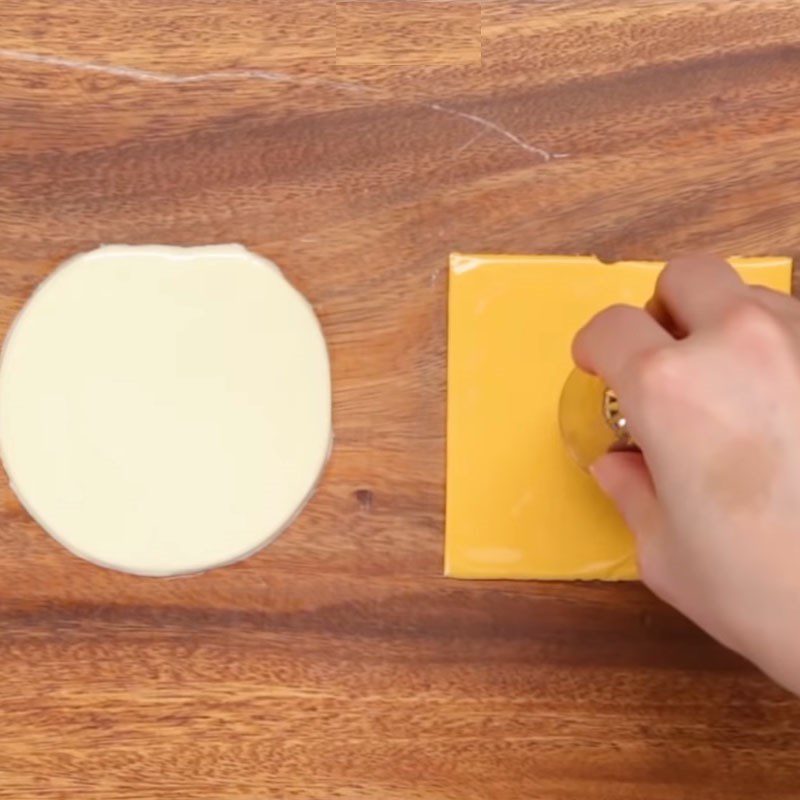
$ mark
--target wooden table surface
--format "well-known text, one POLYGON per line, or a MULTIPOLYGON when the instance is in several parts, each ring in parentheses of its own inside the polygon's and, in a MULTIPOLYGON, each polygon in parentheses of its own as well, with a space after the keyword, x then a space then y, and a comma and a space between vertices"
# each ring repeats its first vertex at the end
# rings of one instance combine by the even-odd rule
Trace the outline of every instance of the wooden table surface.
POLYGON ((332 355, 336 444, 323 484, 299 520, 274 545, 242 564, 183 580, 138 579, 95 568, 68 555, 29 520, 3 482, 0 507, 0 798, 422 800, 719 800, 800 798, 800 704, 635 585, 467 583, 442 580, 446 257, 450 250, 579 253, 648 258, 699 248, 742 254, 798 254, 800 247, 800 5, 794 0, 283 0, 11 0, 0 5, 0 316, 3 332, 34 286, 64 257, 102 242, 242 242, 276 260, 313 302, 322 320, 332 355))

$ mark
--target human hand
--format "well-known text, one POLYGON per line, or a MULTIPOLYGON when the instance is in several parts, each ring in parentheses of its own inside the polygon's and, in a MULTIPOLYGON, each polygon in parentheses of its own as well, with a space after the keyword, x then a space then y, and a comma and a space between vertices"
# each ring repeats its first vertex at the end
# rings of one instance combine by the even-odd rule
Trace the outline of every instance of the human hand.
POLYGON ((767 289, 745 285, 726 261, 712 256, 691 256, 671 261, 659 277, 655 295, 646 310, 617 305, 602 312, 577 334, 572 348, 575 361, 584 370, 600 375, 617 394, 640 453, 610 453, 597 460, 591 470, 599 485, 614 501, 636 537, 640 573, 646 585, 726 645, 752 660, 774 679, 800 694, 800 302, 767 289))

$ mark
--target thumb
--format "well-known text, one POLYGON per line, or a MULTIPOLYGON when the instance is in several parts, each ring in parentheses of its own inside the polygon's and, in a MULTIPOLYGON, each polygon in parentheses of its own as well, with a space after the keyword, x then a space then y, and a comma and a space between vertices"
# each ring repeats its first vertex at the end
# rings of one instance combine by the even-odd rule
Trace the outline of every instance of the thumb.
POLYGON ((591 465, 590 472, 602 490, 615 504, 628 526, 638 537, 650 534, 660 525, 661 511, 650 474, 641 453, 637 452, 611 452, 601 457, 591 465))

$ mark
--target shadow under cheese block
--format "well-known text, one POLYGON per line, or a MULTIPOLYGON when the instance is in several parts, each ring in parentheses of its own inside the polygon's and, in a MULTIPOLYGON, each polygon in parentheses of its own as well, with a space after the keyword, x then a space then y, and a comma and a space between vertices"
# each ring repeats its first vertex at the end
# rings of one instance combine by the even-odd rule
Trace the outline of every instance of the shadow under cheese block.
MULTIPOLYGON (((481 255, 453 254, 450 259, 448 338, 447 483, 445 574, 454 578, 621 580, 637 578, 633 538, 611 504, 568 454, 559 434, 558 406, 561 390, 572 368, 570 348, 573 335, 595 313, 616 302, 641 306, 651 296, 662 262, 621 262, 607 265, 592 257, 481 255)), ((791 281, 791 258, 731 258, 745 281, 789 293, 791 281)))

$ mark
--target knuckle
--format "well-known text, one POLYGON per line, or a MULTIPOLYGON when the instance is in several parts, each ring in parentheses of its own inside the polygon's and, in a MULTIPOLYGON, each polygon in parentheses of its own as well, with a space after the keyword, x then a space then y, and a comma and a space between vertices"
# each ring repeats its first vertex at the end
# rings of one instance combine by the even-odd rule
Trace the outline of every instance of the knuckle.
POLYGON ((692 279, 695 275, 709 264, 714 262, 715 257, 702 253, 680 255, 670 260, 663 268, 658 279, 658 289, 668 295, 687 281, 692 279))
POLYGON ((682 356, 675 347, 665 346, 643 351, 633 357, 629 366, 632 380, 642 394, 647 395, 653 394, 660 396, 669 392, 672 388, 681 383, 681 376, 684 368, 682 356))
POLYGON ((606 324, 613 325, 627 322, 628 320, 636 318, 642 314, 641 310, 625 304, 614 304, 605 309, 598 317, 597 319, 602 321, 606 324))
POLYGON ((698 251, 677 256, 669 260, 662 272, 668 279, 672 280, 676 277, 703 270, 712 269, 718 270, 721 268, 732 272, 729 261, 713 253, 698 251))
POLYGON ((578 332, 573 341, 573 353, 591 344, 597 336, 603 336, 609 332, 625 327, 628 320, 638 312, 635 308, 621 304, 616 304, 602 310, 589 320, 578 332))
POLYGON ((688 265, 688 260, 684 257, 679 257, 668 262, 664 267, 658 276, 657 285, 658 293, 669 295, 674 287, 676 281, 680 281, 681 277, 685 272, 688 265))
POLYGON ((755 345, 765 345, 771 349, 780 348, 788 348, 791 344, 791 337, 790 332, 779 317, 752 298, 746 298, 739 301, 728 309, 723 320, 723 327, 726 333, 755 345))

